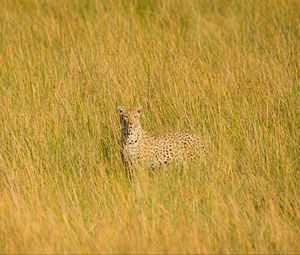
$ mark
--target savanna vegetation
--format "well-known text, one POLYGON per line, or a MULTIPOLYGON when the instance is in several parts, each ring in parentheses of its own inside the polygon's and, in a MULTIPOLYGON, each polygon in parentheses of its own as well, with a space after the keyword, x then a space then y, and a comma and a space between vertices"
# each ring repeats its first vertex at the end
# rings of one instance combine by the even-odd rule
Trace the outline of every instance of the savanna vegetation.
POLYGON ((65 0, 0 0, 0 253, 249 253, 300 253, 300 247, 300 53, 300 2, 296 0, 239 1, 209 0, 65 0), (128 180, 121 161, 118 142, 120 131, 116 109, 118 105, 133 106, 140 105, 144 107, 143 126, 152 133, 182 130, 201 134, 207 146, 207 157, 196 166, 177 169, 171 168, 149 174, 146 169, 139 169, 133 181, 128 180))

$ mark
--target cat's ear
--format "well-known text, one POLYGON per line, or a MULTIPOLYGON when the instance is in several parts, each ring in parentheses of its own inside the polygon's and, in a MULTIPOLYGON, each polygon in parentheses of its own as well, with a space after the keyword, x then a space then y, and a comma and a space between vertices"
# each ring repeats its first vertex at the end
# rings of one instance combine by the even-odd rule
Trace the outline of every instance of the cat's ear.
POLYGON ((119 115, 123 115, 125 112, 125 107, 123 106, 118 106, 117 109, 117 111, 119 115))
POLYGON ((137 107, 137 111, 138 113, 142 113, 143 112, 143 108, 144 107, 141 106, 137 107))

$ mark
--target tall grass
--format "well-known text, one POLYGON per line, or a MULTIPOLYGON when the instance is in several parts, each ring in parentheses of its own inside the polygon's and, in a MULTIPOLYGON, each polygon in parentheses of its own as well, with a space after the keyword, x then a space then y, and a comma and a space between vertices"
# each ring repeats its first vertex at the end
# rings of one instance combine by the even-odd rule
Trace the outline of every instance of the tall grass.
POLYGON ((300 7, 298 0, 239 1, 211 0, 142 0, 138 1, 94 0, 41 1, 29 0, 1 0, 0 6, 0 253, 69 253, 73 252, 136 253, 153 252, 176 253, 300 253, 300 69, 299 61, 300 29, 299 25, 300 7), (203 136, 208 148, 207 156, 201 166, 188 169, 170 169, 149 174, 141 169, 132 183, 127 180, 120 160, 118 141, 120 131, 116 109, 117 105, 143 105, 145 110, 143 125, 149 132, 157 133, 179 130, 196 132, 203 136))

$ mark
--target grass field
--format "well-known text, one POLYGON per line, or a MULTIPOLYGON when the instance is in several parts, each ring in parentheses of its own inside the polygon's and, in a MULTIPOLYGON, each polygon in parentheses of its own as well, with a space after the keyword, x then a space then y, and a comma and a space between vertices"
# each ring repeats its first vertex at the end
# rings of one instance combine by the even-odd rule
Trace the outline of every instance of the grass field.
POLYGON ((299 0, 232 1, 218 0, 151 0, 131 1, 103 0, 50 0, 1 0, 0 8, 0 253, 117 253, 300 253, 300 14, 299 0), (141 168, 133 182, 128 181, 120 159, 118 142, 120 131, 116 109, 118 105, 132 106, 140 105, 144 106, 143 127, 154 133, 183 130, 198 133, 203 137, 208 149, 207 157, 196 167, 158 171, 151 175, 141 168))

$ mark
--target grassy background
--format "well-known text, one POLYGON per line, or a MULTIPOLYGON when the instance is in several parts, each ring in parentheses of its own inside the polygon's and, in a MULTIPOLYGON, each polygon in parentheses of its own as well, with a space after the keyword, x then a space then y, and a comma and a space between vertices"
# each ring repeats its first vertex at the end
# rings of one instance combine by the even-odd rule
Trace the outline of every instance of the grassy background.
POLYGON ((65 1, 1 0, 0 8, 0 253, 65 252, 199 252, 250 253, 300 252, 300 80, 299 61, 300 29, 299 25, 300 5, 298 0, 235 1, 215 0, 163 0, 119 1, 69 0, 65 1), (201 134, 209 148, 209 153, 199 169, 158 171, 151 177, 141 170, 133 183, 127 183, 118 152, 119 125, 116 110, 117 105, 143 105, 145 110, 143 124, 151 133, 178 130, 192 131, 201 134))

